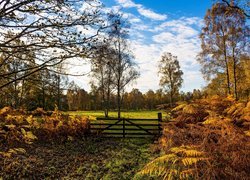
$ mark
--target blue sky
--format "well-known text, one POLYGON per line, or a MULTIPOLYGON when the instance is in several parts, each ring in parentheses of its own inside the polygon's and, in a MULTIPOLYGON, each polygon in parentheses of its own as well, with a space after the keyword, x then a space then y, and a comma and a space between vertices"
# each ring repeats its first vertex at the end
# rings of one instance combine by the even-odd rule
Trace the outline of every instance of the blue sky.
MULTIPOLYGON (((205 84, 205 83, 200 72, 200 66, 195 59, 200 49, 200 45, 199 34, 203 25, 203 18, 206 14, 206 10, 211 7, 213 0, 131 0, 102 0, 102 1, 107 9, 117 11, 121 11, 130 22, 131 26, 130 33, 130 39, 129 43, 132 51, 138 64, 141 77, 127 89, 129 91, 133 88, 137 88, 144 92, 148 91, 150 89, 154 90, 159 89, 158 64, 158 62, 163 52, 171 52, 172 54, 177 56, 184 74, 184 83, 181 90, 186 91, 191 91, 195 88, 202 88, 205 84)), ((89 90, 88 77, 84 77, 84 89, 89 90)))

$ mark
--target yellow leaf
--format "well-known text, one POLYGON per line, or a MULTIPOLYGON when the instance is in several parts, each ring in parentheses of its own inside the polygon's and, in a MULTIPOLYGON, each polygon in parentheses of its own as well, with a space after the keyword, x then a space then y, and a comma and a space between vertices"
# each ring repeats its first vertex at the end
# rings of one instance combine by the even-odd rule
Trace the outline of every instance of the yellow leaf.
POLYGON ((23 135, 26 135, 26 133, 25 129, 21 128, 21 131, 23 135))
POLYGON ((27 132, 25 137, 31 140, 34 140, 38 138, 30 131, 27 132))
POLYGON ((17 126, 15 125, 12 124, 8 125, 4 125, 10 129, 13 129, 17 126))
POLYGON ((30 116, 26 118, 26 121, 30 124, 34 123, 33 122, 33 116, 31 114, 30 116))
POLYGON ((26 152, 27 151, 23 148, 14 148, 15 151, 21 153, 25 154, 26 152))

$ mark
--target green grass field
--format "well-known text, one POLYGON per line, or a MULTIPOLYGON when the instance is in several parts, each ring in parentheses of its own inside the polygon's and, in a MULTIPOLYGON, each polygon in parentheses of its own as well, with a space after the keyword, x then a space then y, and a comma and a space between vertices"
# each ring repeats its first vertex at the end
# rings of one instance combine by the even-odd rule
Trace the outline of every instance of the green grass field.
MULTIPOLYGON (((121 112, 121 116, 124 118, 135 118, 144 119, 142 118, 149 119, 157 119, 157 113, 161 112, 163 116, 163 120, 167 114, 163 111, 130 111, 128 112, 121 112)), ((71 115, 81 115, 97 117, 104 117, 104 112, 102 111, 70 111, 66 113, 69 113, 71 115)), ((112 117, 117 117, 117 112, 111 111, 110 113, 109 111, 109 116, 112 117)))

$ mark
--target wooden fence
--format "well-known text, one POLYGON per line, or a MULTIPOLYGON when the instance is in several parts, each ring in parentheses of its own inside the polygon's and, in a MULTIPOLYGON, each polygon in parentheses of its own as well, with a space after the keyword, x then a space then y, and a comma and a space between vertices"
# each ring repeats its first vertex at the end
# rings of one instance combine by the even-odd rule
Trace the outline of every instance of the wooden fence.
POLYGON ((162 124, 162 113, 158 113, 158 118, 154 119, 150 119, 142 118, 144 119, 134 118, 119 118, 121 119, 115 118, 97 118, 97 120, 91 122, 90 131, 91 129, 91 134, 97 135, 101 136, 100 135, 108 137, 137 137, 154 136, 156 137, 160 135, 162 130, 161 126, 162 124))

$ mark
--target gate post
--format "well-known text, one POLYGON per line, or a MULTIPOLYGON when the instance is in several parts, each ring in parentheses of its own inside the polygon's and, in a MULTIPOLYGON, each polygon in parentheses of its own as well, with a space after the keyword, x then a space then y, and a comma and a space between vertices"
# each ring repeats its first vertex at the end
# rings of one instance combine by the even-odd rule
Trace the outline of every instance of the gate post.
POLYGON ((123 118, 123 138, 125 138, 125 118, 123 118))
POLYGON ((158 130, 159 136, 161 133, 161 127, 162 117, 162 113, 158 113, 158 130))

